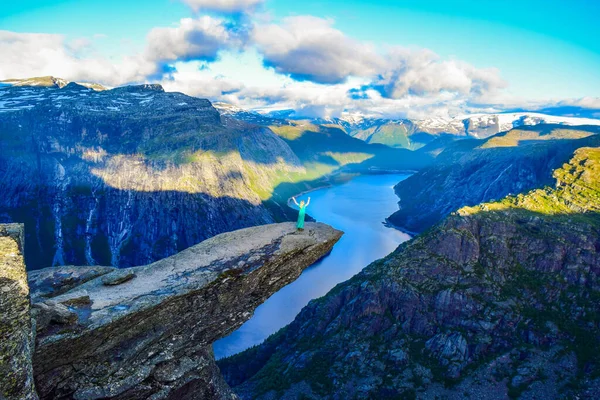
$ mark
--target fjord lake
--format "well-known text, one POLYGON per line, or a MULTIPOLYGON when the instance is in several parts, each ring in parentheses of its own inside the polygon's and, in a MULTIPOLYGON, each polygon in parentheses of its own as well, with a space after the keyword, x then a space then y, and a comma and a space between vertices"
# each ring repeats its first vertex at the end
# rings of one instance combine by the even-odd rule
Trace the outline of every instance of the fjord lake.
POLYGON ((312 198, 306 212, 318 221, 325 223, 345 232, 343 236, 328 255, 304 271, 299 278, 276 293, 256 309, 253 317, 231 334, 213 344, 214 352, 217 359, 233 355, 262 342, 269 336, 291 322, 305 305, 311 300, 323 296, 337 284, 350 278, 372 262, 389 254, 400 244, 410 239, 409 235, 386 225, 384 220, 398 209, 398 199, 392 186, 407 178, 410 174, 379 174, 377 175, 361 175, 345 183, 316 190, 297 197, 298 202, 312 198))

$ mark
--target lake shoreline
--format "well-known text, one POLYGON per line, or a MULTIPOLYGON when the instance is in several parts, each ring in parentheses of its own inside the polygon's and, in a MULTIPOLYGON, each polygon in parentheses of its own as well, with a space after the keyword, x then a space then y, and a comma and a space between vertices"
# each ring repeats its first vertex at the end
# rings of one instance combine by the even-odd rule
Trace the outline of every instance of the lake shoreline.
MULTIPOLYGON (((417 172, 416 170, 396 170, 370 169, 363 172, 347 172, 342 171, 322 177, 322 179, 326 179, 344 176, 346 177, 336 182, 329 182, 326 184, 320 185, 303 191, 289 197, 286 202, 287 206, 295 210, 295 208, 290 206, 292 199, 321 189, 330 188, 337 185, 345 183, 353 179, 361 176, 378 175, 411 175, 417 172)), ((403 232, 411 234, 413 233, 404 230, 390 223, 390 226, 403 232)), ((386 223, 388 223, 387 218, 386 219, 386 223)))
MULTIPOLYGON (((390 254, 402 243, 411 239, 410 235, 387 224, 385 219, 398 209, 398 198, 393 188, 399 182, 407 178, 410 174, 367 173, 339 176, 297 195, 297 201, 307 201, 308 192, 312 198, 307 215, 345 232, 341 239, 333 248, 331 253, 304 271, 298 279, 274 294, 255 310, 254 316, 229 336, 218 341, 213 346, 216 359, 231 356, 261 343, 268 337, 293 321, 296 316, 309 302, 326 294, 336 285, 349 279, 373 262, 390 254)), ((290 209, 296 211, 289 197, 287 205, 290 209)))
POLYGON ((409 235, 413 238, 419 235, 421 233, 411 231, 402 227, 402 226, 397 225, 390 221, 389 216, 387 219, 386 217, 384 224, 389 227, 397 230, 401 232, 405 233, 409 235))

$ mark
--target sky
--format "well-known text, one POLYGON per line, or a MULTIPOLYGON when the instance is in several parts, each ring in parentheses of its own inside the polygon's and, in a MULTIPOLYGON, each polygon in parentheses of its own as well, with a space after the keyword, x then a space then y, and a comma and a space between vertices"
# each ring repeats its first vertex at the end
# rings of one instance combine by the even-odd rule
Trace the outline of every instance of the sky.
POLYGON ((476 112, 494 112, 517 108, 533 109, 559 105, 600 109, 600 25, 596 20, 600 12, 600 1, 592 0, 380 0, 376 2, 359 0, 299 1, 275 0, 21 0, 4 4, 0 11, 0 79, 51 75, 74 81, 97 82, 110 87, 144 82, 160 83, 167 89, 247 108, 264 110, 294 108, 304 115, 327 117, 357 113, 385 117, 447 117, 476 112))

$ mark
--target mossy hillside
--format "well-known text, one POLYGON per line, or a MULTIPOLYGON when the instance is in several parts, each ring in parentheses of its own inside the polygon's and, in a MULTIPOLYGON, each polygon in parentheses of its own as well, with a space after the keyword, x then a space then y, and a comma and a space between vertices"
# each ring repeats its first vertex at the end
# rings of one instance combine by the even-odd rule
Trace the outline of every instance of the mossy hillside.
POLYGON ((485 203, 474 207, 464 207, 457 212, 461 215, 471 215, 484 211, 497 212, 511 210, 534 213, 549 216, 569 218, 575 218, 597 224, 599 223, 598 213, 600 213, 600 148, 581 148, 576 150, 572 159, 560 168, 554 171, 553 176, 556 180, 556 186, 537 189, 525 194, 508 197, 496 202, 485 203))
POLYGON ((304 133, 309 132, 320 133, 320 128, 318 125, 307 122, 296 122, 289 125, 280 125, 282 126, 273 125, 269 127, 274 133, 283 138, 287 140, 296 140, 300 138, 304 133))

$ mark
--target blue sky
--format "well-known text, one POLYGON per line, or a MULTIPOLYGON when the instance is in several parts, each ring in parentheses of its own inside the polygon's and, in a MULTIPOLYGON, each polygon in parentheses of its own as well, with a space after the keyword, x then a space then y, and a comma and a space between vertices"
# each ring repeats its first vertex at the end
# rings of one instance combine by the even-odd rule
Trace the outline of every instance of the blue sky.
MULTIPOLYGON (((5 4, 0 10, 0 29, 16 33, 62 34, 66 43, 86 38, 86 46, 73 57, 116 62, 119 69, 122 58, 149 52, 147 34, 156 27, 179 28, 182 18, 197 19, 207 15, 229 27, 232 21, 242 20, 246 30, 261 32, 267 26, 282 26, 285 31, 275 30, 274 35, 291 31, 288 46, 298 46, 283 55, 278 44, 268 38, 256 39, 253 32, 241 45, 238 37, 232 45, 232 35, 192 54, 177 54, 164 60, 165 49, 154 49, 162 57, 159 63, 177 69, 179 74, 160 77, 178 90, 185 91, 186 79, 199 87, 209 82, 208 70, 225 87, 243 87, 247 89, 243 96, 223 98, 243 105, 266 104, 265 100, 252 103, 252 97, 273 98, 273 88, 279 86, 278 96, 291 105, 298 101, 308 108, 317 95, 295 95, 318 90, 329 93, 321 102, 331 101, 334 91, 341 93, 353 84, 373 98, 371 105, 390 109, 396 107, 421 107, 425 97, 430 96, 430 105, 450 100, 459 112, 468 104, 516 104, 520 102, 554 102, 585 98, 594 106, 600 93, 600 26, 595 20, 600 13, 600 2, 593 0, 502 0, 492 1, 478 0, 406 0, 369 2, 360 0, 298 1, 268 0, 250 8, 240 7, 240 18, 210 5, 210 0, 158 0, 136 1, 98 0, 21 0, 5 4), (374 48, 374 54, 384 54, 386 60, 374 65, 368 60, 362 60, 360 65, 349 65, 326 76, 308 66, 298 67, 288 57, 316 57, 319 69, 329 69, 328 61, 339 63, 354 54, 337 49, 337 31, 349 39, 349 49, 358 44, 374 48), (437 74, 453 74, 452 61, 468 64, 466 76, 474 82, 467 89, 464 83, 444 82, 431 84, 437 74), (417 75, 426 63, 446 63, 431 70, 429 75, 396 82, 399 69, 394 64, 409 63, 417 75), (415 52, 426 49, 436 54, 436 61, 415 61, 415 54, 390 59, 390 48, 409 48, 415 52), (303 39, 303 28, 320 30, 322 36, 332 35, 332 41, 315 44, 316 38, 303 39), (493 67, 505 84, 497 83, 497 77, 487 74, 479 83, 479 73, 470 68, 485 70, 493 67), (326 51, 328 47, 341 53, 327 61, 315 51, 326 51), (300 19, 308 15, 327 21, 331 29, 326 28, 317 20, 300 19), (208 66, 201 77, 194 75, 200 64, 208 66), (243 64, 249 78, 235 72, 243 64), (375 101, 376 91, 382 92, 382 101, 375 101), (270 88, 270 92, 262 87, 247 88, 253 84, 270 88), (459 94, 453 97, 447 93, 458 90, 459 94), (295 94, 290 94, 292 85, 297 88, 295 94), (370 72, 360 73, 365 68, 370 72)), ((218 98, 218 91, 199 92, 189 88, 190 94, 218 98)), ((197 28, 206 37, 206 28, 191 27, 183 33, 196 36, 197 28)), ((0 74, 5 75, 13 70, 0 60, 0 74)), ((146 79, 156 80, 160 75, 152 72, 146 79)), ((69 67, 75 77, 82 75, 73 67, 69 67)), ((345 108, 336 97, 337 109, 345 108)), ((105 82, 111 86, 128 82, 105 82)), ((369 59, 368 55, 361 51, 360 57, 369 59)), ((145 79, 136 75, 136 81, 145 79)))

